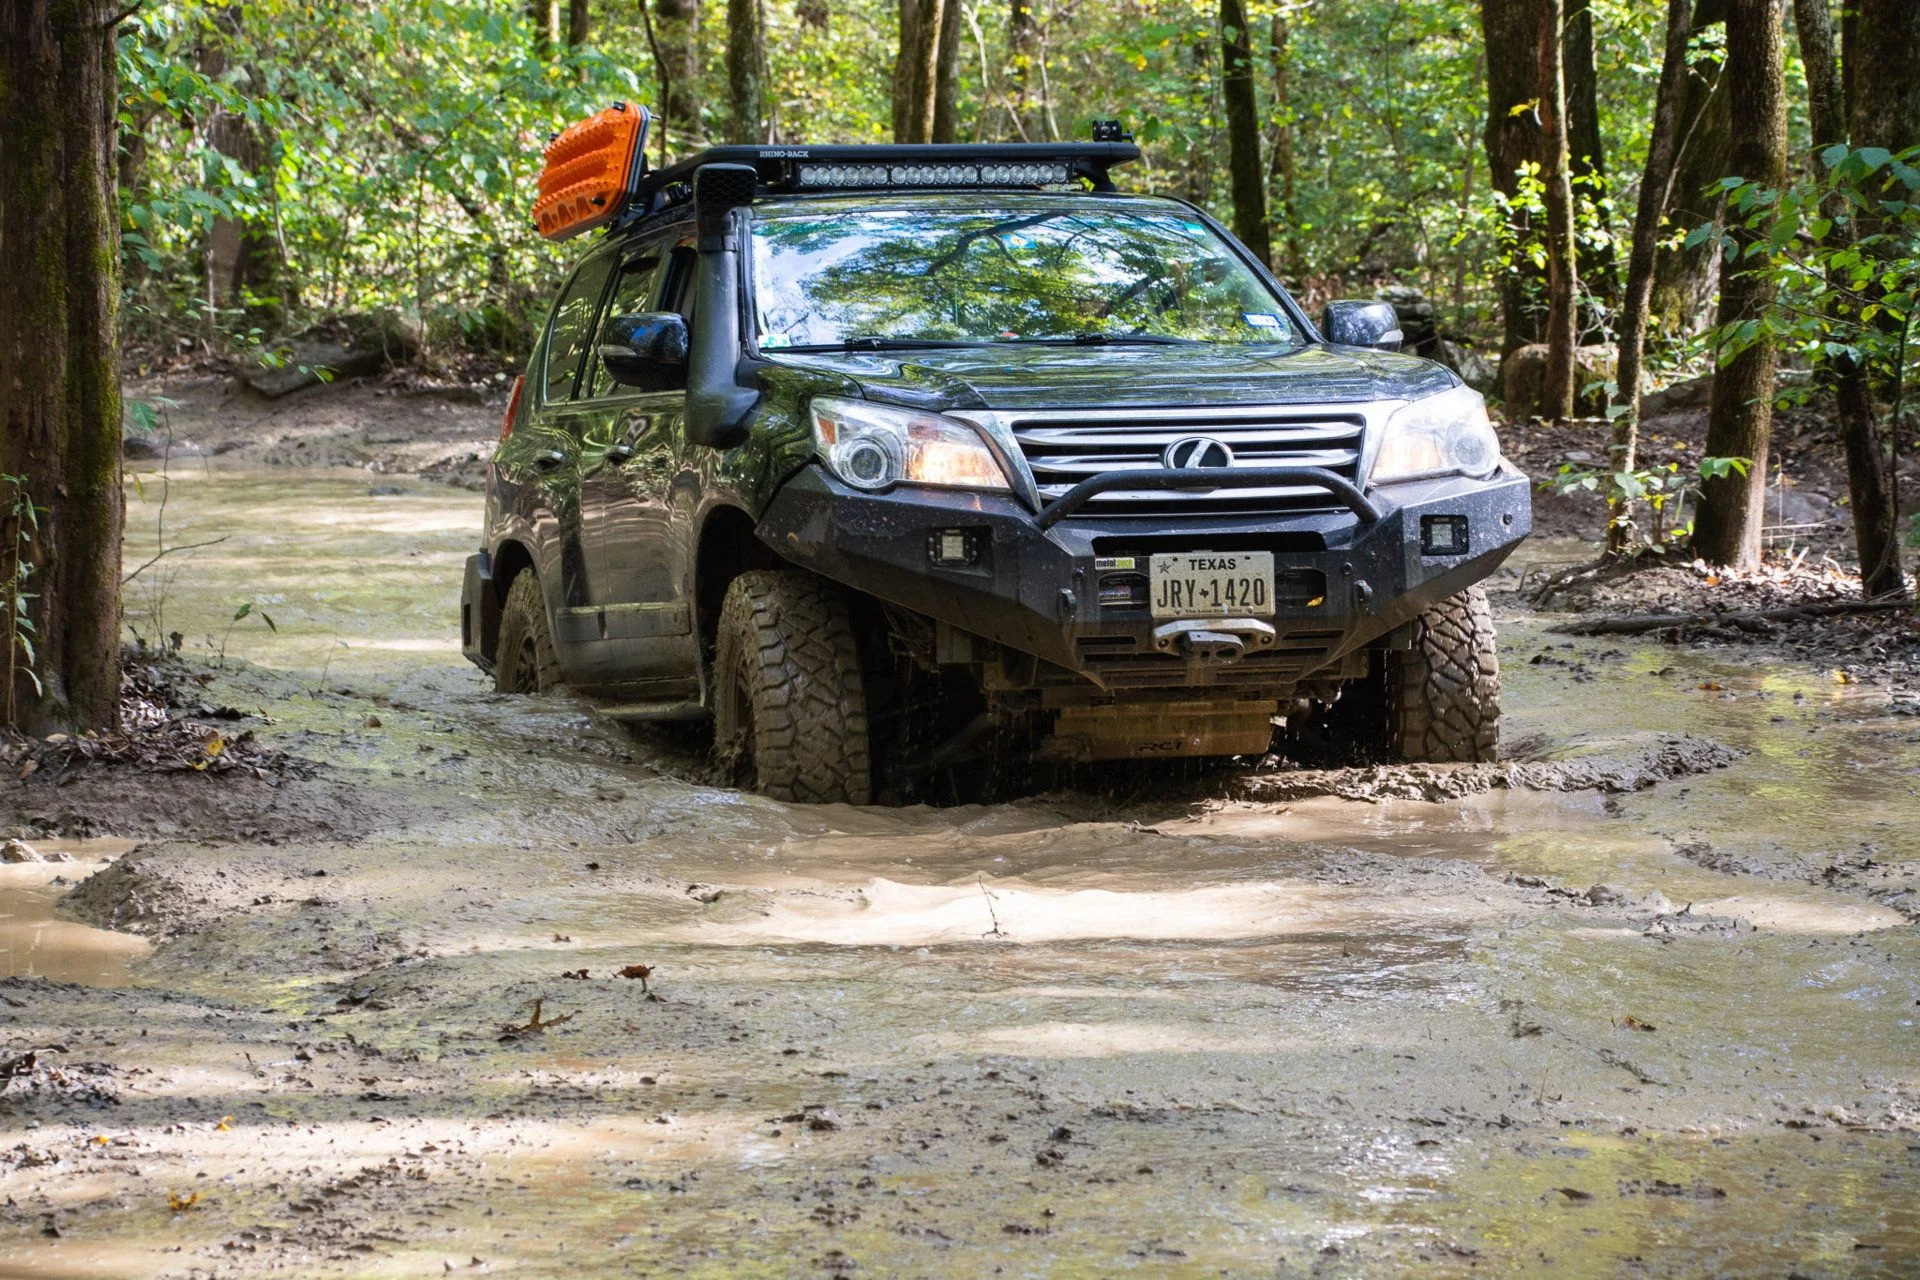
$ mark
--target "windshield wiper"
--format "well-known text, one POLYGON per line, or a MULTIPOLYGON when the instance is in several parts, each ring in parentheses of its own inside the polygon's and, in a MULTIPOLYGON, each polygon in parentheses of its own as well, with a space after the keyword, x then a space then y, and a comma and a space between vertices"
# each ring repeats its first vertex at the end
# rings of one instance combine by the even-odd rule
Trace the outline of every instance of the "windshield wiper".
POLYGON ((790 352, 871 351, 957 348, 981 347, 988 344, 976 340, 954 339, 901 338, 861 335, 833 343, 798 344, 765 350, 790 352))
POLYGON ((1009 339, 1003 341, 1015 344, 1066 345, 1201 345, 1200 340, 1153 333, 1111 333, 1090 331, 1063 336, 1009 339))

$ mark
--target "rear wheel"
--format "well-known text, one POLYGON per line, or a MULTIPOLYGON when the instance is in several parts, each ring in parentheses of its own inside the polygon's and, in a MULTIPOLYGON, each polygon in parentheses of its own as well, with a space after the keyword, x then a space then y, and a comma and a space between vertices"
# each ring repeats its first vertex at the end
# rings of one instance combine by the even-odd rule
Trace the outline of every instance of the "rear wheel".
POLYGON ((718 623, 713 695, 715 761, 722 775, 741 785, 783 801, 870 803, 872 785, 867 713, 860 656, 844 595, 812 574, 794 571, 758 571, 742 574, 729 586, 718 623))
POLYGON ((1388 749, 1399 760, 1430 762, 1489 762, 1497 757, 1501 690, 1495 628, 1485 591, 1477 585, 1429 608, 1415 620, 1413 647, 1389 655, 1386 686, 1388 749))
POLYGON ((503 605, 494 675, 497 690, 504 693, 544 693, 560 683, 560 673, 536 571, 527 567, 513 579, 503 605))

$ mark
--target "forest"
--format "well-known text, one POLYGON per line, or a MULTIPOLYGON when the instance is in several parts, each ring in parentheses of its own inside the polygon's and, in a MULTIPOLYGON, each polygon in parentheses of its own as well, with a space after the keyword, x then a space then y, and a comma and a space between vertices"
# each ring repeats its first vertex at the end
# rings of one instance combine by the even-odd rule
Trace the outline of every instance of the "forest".
POLYGON ((1919 1274, 1920 558, 1920 0, 4 0, 0 35, 0 1277, 521 1275, 1909 1276, 1919 1274), (983 190, 817 155, 803 163, 884 176, 828 191, 790 153, 655 172, 715 146, 1050 143, 1045 153, 908 153, 983 190), (605 233, 552 239, 587 207, 557 175, 634 154, 605 233))

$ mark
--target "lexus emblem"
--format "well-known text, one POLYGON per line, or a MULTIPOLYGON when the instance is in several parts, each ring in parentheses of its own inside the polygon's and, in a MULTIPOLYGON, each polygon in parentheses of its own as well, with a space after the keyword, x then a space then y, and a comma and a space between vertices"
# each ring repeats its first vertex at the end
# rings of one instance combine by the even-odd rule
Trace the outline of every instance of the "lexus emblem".
POLYGON ((1208 437, 1193 436, 1179 439, 1167 446, 1162 455, 1163 465, 1169 468, 1187 470, 1231 468, 1235 458, 1229 446, 1219 440, 1208 437))

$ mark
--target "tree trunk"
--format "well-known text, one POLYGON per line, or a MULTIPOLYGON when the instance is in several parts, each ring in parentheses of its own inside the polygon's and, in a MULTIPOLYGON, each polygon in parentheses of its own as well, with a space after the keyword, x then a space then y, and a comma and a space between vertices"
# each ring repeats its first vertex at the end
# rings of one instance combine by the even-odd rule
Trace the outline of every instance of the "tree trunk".
POLYGON ((591 0, 568 0, 567 43, 571 49, 587 43, 591 35, 591 0))
POLYGON ((1233 203, 1233 229, 1237 237, 1263 262, 1271 262, 1270 234, 1267 219, 1264 172, 1260 152, 1260 130, 1250 34, 1243 0, 1221 0, 1219 15, 1221 37, 1223 89, 1228 138, 1229 172, 1233 203))
MULTIPOLYGON (((1305 274, 1297 199, 1297 169, 1294 146, 1294 124, 1289 87, 1289 32, 1286 9, 1275 10, 1271 27, 1271 59, 1274 94, 1273 106, 1274 140, 1271 155, 1271 178, 1278 183, 1280 232, 1285 248, 1284 263, 1280 264, 1289 283, 1298 286, 1305 274)), ((1470 162, 1466 167, 1470 176, 1474 166, 1470 162)))
POLYGON ((550 57, 561 36, 560 0, 527 0, 526 12, 533 31, 533 45, 536 55, 542 58, 550 57))
POLYGON ((697 35, 699 16, 698 0, 653 0, 649 29, 661 92, 659 128, 661 152, 664 164, 670 136, 689 151, 700 136, 700 65, 697 35))
POLYGON ((764 141, 766 63, 763 0, 728 0, 728 38, 726 56, 730 101, 728 140, 735 143, 754 143, 764 141))
POLYGON ((1493 188, 1509 201, 1505 230, 1507 254, 1501 277, 1501 305, 1503 324, 1503 356, 1544 337, 1543 279, 1528 250, 1538 233, 1527 211, 1515 202, 1522 166, 1541 162, 1541 136, 1534 106, 1539 96, 1537 69, 1541 0, 1479 0, 1486 54, 1488 114, 1484 140, 1493 188))
POLYGON ((1031 98, 1031 75, 1037 43, 1037 35, 1030 0, 1010 0, 1008 15, 1008 47, 1009 71, 1014 90, 1009 112, 1016 135, 1022 140, 1029 140, 1034 132, 1030 126, 1031 98))
MULTIPOLYGON (((1761 533, 1776 364, 1776 342, 1764 331, 1749 347, 1718 364, 1711 397, 1706 452, 1709 457, 1749 459, 1747 475, 1732 473, 1703 483, 1694 539, 1695 552, 1710 563, 1745 569, 1757 567, 1761 557, 1761 533)), ((1725 71, 1733 129, 1730 166, 1734 174, 1767 187, 1780 188, 1786 180, 1788 148, 1781 15, 1775 0, 1729 0, 1727 11, 1727 59, 1725 71)), ((1723 330, 1746 321, 1764 319, 1776 295, 1760 260, 1739 257, 1723 270, 1717 323, 1723 330)), ((1733 229, 1733 240, 1742 255, 1759 237, 1744 228, 1733 229)))
POLYGON ((119 585, 124 507, 121 487, 116 265, 120 252, 114 184, 116 72, 110 23, 115 6, 105 0, 15 0, 0 9, 0 204, 0 365, 0 473, 15 476, 40 512, 37 532, 21 552, 10 527, 0 557, 10 577, 18 554, 32 573, 23 590, 38 593, 28 606, 43 696, 20 674, 0 704, 13 723, 32 733, 58 727, 109 730, 117 725, 119 692, 119 585))
MULTIPOLYGON (((282 331, 291 303, 287 295, 291 287, 280 242, 268 217, 214 218, 210 223, 205 249, 208 339, 218 339, 218 312, 243 308, 247 320, 271 334, 282 331)), ((253 180, 257 192, 270 202, 274 199, 275 148, 254 120, 215 106, 206 119, 206 141, 217 153, 230 159, 253 180)), ((239 43, 245 11, 237 5, 214 12, 196 56, 197 68, 210 79, 217 79, 229 72, 231 47, 239 43)))
MULTIPOLYGON (((1637 467, 1637 436, 1644 351, 1655 260, 1662 218, 1671 195, 1681 99, 1685 91, 1692 0, 1668 0, 1667 32, 1646 164, 1637 205, 1618 340, 1616 405, 1619 411, 1613 422, 1609 470, 1616 472, 1632 472, 1637 467)), ((1611 500, 1606 549, 1615 555, 1625 549, 1629 512, 1619 500, 1611 500)))
MULTIPOLYGON (((1706 224, 1719 225, 1725 212, 1721 192, 1709 188, 1727 174, 1732 125, 1730 94, 1724 86, 1721 65, 1710 56, 1702 56, 1693 63, 1679 122, 1680 145, 1669 220, 1672 230, 1684 233, 1706 224)), ((1719 261, 1709 243, 1665 249, 1656 258, 1656 273, 1651 314, 1662 329, 1675 334, 1691 332, 1706 305, 1719 261)), ((1725 21, 1727 0, 1696 0, 1691 27, 1696 36, 1725 21)))
POLYGON ((898 0, 899 44, 893 75, 892 106, 894 141, 904 143, 924 143, 932 140, 939 73, 940 32, 947 0, 898 0))
POLYGON ((957 87, 960 37, 963 15, 960 0, 945 0, 941 7, 941 18, 936 44, 932 123, 928 141, 949 144, 957 140, 958 128, 957 87))
MULTIPOLYGON (((1850 106, 1849 130, 1853 147, 1883 147, 1896 153, 1920 145, 1920 36, 1920 8, 1905 0, 1852 0, 1845 56, 1854 93, 1829 88, 1824 96, 1850 106)), ((1903 594, 1906 588, 1900 553, 1898 476, 1894 474, 1877 430, 1870 371, 1851 361, 1841 361, 1836 391, 1848 460, 1850 495, 1865 596, 1903 594)), ((1860 231, 1871 236, 1885 229, 1877 213, 1869 210, 1860 217, 1860 231)), ((1911 199, 1904 189, 1895 185, 1888 198, 1911 199)), ((1890 428, 1897 440, 1903 424, 1895 420, 1890 428)))
MULTIPOLYGON (((1566 0, 1566 20, 1564 32, 1564 69, 1567 97, 1567 124, 1572 185, 1577 208, 1582 211, 1577 223, 1610 231, 1605 206, 1607 187, 1604 147, 1600 124, 1592 0, 1566 0)), ((1586 294, 1597 302, 1601 312, 1611 312, 1620 300, 1616 256, 1611 236, 1599 235, 1577 245, 1579 277, 1586 294)))
POLYGON ((1564 0, 1548 0, 1541 6, 1537 53, 1539 112, 1543 138, 1541 171, 1547 214, 1548 313, 1546 339, 1548 348, 1541 408, 1542 416, 1554 421, 1566 421, 1574 415, 1577 335, 1577 262, 1575 253, 1562 32, 1564 21, 1564 0))

